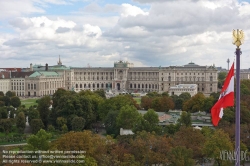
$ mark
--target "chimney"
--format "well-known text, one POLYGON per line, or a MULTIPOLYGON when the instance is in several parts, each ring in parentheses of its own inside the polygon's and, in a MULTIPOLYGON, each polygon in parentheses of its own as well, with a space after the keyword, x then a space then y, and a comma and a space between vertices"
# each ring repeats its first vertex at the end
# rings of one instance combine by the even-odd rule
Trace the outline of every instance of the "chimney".
POLYGON ((33 71, 33 66, 31 62, 30 65, 30 71, 33 71))
POLYGON ((48 71, 48 64, 46 62, 45 71, 48 71))

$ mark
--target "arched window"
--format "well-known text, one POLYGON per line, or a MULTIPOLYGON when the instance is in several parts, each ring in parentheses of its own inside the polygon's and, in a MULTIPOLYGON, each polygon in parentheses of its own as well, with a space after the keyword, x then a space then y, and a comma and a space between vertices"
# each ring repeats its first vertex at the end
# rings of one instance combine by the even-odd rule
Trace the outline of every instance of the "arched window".
POLYGON ((104 86, 102 82, 101 87, 102 89, 104 86))
POLYGON ((86 84, 84 84, 84 88, 86 88, 86 84))
POLYGON ((154 89, 154 84, 152 84, 152 89, 154 89))
POLYGON ((136 88, 136 84, 134 84, 134 88, 136 88))
POLYGON ((80 88, 82 88, 82 84, 80 84, 80 88))
POLYGON ((97 88, 99 88, 99 82, 97 85, 97 88))
POLYGON ((95 88, 95 84, 93 82, 93 88, 95 88))
POLYGON ((130 88, 132 88, 132 84, 130 82, 130 88))
POLYGON ((78 88, 78 84, 76 84, 76 88, 78 88))
POLYGON ((140 84, 138 84, 138 88, 140 88, 140 84))
POLYGON ((144 84, 142 84, 142 88, 144 88, 144 84))
POLYGON ((149 84, 149 90, 151 88, 151 84, 149 84))
POLYGON ((145 84, 145 88, 147 88, 147 84, 145 84))

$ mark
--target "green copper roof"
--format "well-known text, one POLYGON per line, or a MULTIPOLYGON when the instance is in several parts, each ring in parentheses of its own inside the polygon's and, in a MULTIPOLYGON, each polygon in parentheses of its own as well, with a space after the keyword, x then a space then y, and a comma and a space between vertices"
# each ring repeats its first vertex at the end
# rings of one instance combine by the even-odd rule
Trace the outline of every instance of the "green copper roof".
POLYGON ((31 75, 28 77, 35 77, 42 76, 49 77, 58 76, 60 75, 56 72, 50 71, 37 71, 35 72, 31 75))
POLYGON ((28 77, 36 77, 42 75, 38 72, 35 72, 28 77))

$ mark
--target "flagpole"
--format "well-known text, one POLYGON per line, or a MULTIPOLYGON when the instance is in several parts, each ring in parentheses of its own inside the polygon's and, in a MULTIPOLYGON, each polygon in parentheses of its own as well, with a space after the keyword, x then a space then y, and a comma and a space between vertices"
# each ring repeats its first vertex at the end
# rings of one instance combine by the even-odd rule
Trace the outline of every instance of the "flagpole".
POLYGON ((235 137, 235 143, 236 159, 235 166, 240 166, 240 57, 241 53, 240 48, 236 48, 236 120, 235 137))
POLYGON ((233 44, 237 46, 235 54, 236 54, 236 119, 235 124, 236 122, 235 135, 235 148, 236 156, 235 166, 240 166, 240 56, 242 52, 241 51, 239 47, 241 45, 242 45, 244 38, 244 33, 242 30, 236 29, 238 30, 233 30, 233 44))

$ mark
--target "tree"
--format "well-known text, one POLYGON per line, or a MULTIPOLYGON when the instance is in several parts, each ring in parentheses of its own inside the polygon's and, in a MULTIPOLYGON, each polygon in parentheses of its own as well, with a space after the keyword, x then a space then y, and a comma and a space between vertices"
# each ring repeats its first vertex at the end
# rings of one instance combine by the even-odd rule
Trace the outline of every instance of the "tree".
POLYGON ((165 126, 162 131, 163 131, 163 135, 165 132, 167 135, 172 136, 177 132, 178 132, 180 128, 180 124, 178 123, 176 124, 170 124, 165 126))
POLYGON ((62 88, 60 88, 53 94, 52 98, 53 102, 53 108, 56 108, 59 104, 60 106, 60 101, 59 101, 62 96, 69 94, 70 93, 66 90, 62 88))
POLYGON ((4 95, 3 91, 0 91, 0 96, 4 96, 4 95))
POLYGON ((193 113, 191 112, 197 112, 203 109, 204 105, 205 98, 204 94, 199 92, 200 93, 198 93, 190 99, 183 104, 183 111, 189 112, 193 113))
POLYGON ((62 132, 64 133, 68 132, 68 128, 66 124, 64 124, 61 128, 62 132))
POLYGON ((175 109, 180 110, 182 109, 184 101, 184 99, 180 98, 178 98, 175 102, 175 109))
POLYGON ((54 126, 52 125, 48 125, 48 130, 46 131, 50 132, 54 132, 55 130, 54 126))
POLYGON ((214 131, 214 130, 209 127, 205 126, 201 128, 203 129, 201 131, 203 135, 204 135, 207 140, 209 138, 213 135, 214 131))
POLYGON ((205 138, 203 134, 202 134, 200 130, 193 129, 193 127, 181 127, 179 131, 175 133, 175 134, 173 137, 173 145, 176 146, 183 146, 187 148, 188 149, 192 149, 193 153, 193 158, 197 160, 199 160, 203 158, 202 150, 204 142, 205 142, 205 138))
POLYGON ((182 93, 179 95, 179 98, 183 99, 184 103, 185 102, 190 99, 191 99, 191 97, 190 93, 186 92, 182 93))
POLYGON ((225 72, 221 72, 219 73, 218 74, 218 88, 221 89, 223 85, 223 83, 226 77, 227 73, 225 72))
POLYGON ((162 106, 161 103, 161 97, 155 97, 154 99, 153 97, 151 108, 158 112, 164 112, 164 111, 161 106, 162 106))
POLYGON ((1 118, 4 119, 8 118, 8 112, 6 107, 0 107, 0 120, 1 118))
POLYGON ((189 111, 188 113, 184 111, 183 110, 180 118, 179 120, 178 120, 181 125, 185 125, 186 127, 190 127, 192 123, 191 119, 191 115, 189 111))
POLYGON ((106 119, 106 117, 110 111, 119 111, 122 107, 127 105, 134 106, 138 109, 139 107, 135 100, 130 96, 128 95, 118 95, 118 96, 110 98, 110 99, 105 100, 105 102, 102 102, 98 107, 98 113, 100 117, 101 121, 102 120, 106 119))
POLYGON ((231 141, 230 140, 229 135, 224 132, 223 130, 219 129, 220 130, 215 130, 214 134, 211 137, 207 138, 204 144, 203 150, 203 154, 207 155, 206 156, 214 159, 216 163, 220 166, 224 163, 224 164, 228 161, 223 160, 220 158, 220 154, 221 152, 226 150, 227 151, 232 151, 233 149, 233 145, 231 141))
POLYGON ((37 133, 36 135, 31 135, 27 140, 27 149, 35 151, 41 150, 46 151, 49 149, 50 145, 49 139, 50 139, 52 135, 51 134, 46 132, 45 130, 41 129, 40 129, 37 133))
POLYGON ((93 92, 98 95, 104 99, 106 99, 105 91, 102 89, 101 90, 97 90, 93 92))
POLYGON ((140 115, 140 117, 135 124, 133 128, 133 130, 134 132, 141 131, 154 132, 159 134, 161 130, 160 126, 158 126, 159 122, 158 114, 152 109, 149 109, 143 116, 142 118, 140 115))
POLYGON ((215 104, 219 98, 220 94, 220 92, 215 93, 214 91, 213 93, 209 94, 211 95, 209 96, 214 98, 214 103, 212 104, 215 104))
POLYGON ((162 96, 169 97, 169 94, 167 92, 163 92, 162 95, 162 96))
POLYGON ((148 124, 154 125, 158 125, 159 121, 159 119, 158 115, 153 109, 149 109, 143 116, 144 119, 150 123, 148 124))
POLYGON ((30 124, 32 131, 33 134, 36 134, 39 130, 44 128, 44 125, 41 119, 32 119, 30 124))
POLYGON ((133 125, 134 126, 138 119, 140 115, 140 114, 134 106, 130 106, 128 105, 126 106, 125 106, 121 108, 117 117, 116 120, 117 125, 119 128, 132 129, 133 125))
POLYGON ((6 135, 8 135, 12 128, 12 124, 13 126, 11 119, 1 119, 0 121, 0 125, 4 131, 6 135))
POLYGON ((161 113, 162 112, 167 112, 172 109, 174 109, 175 105, 174 107, 174 103, 172 99, 172 98, 164 96, 160 99, 161 110, 160 108, 161 113))
POLYGON ((141 99, 141 107, 146 110, 150 109, 152 104, 152 100, 154 100, 150 97, 146 96, 142 96, 141 99))
MULTIPOLYGON (((233 123, 235 123, 235 109, 232 107, 227 107, 229 108, 225 108, 223 111, 223 116, 220 123, 224 123, 222 122, 224 121, 228 122, 232 124, 233 123)), ((241 112, 242 114, 242 111, 241 112)))
POLYGON ((51 100, 50 96, 46 96, 44 97, 39 100, 38 106, 37 110, 38 109, 40 116, 41 119, 46 129, 48 124, 50 113, 50 112, 49 108, 51 104, 51 100))
POLYGON ((147 93, 147 96, 152 97, 160 97, 161 95, 159 93, 155 92, 151 92, 147 93))
MULTIPOLYGON (((5 106, 5 102, 4 101, 0 101, 0 107, 1 107, 5 106)), ((1 99, 0 98, 0 100, 1 100, 1 99)))
POLYGON ((108 138, 110 137, 103 138, 96 134, 94 134, 90 131, 86 130, 82 132, 69 132, 63 135, 52 143, 53 150, 54 149, 64 151, 73 151, 71 150, 80 151, 85 151, 84 156, 87 158, 92 157, 90 158, 94 158, 97 163, 97 165, 106 165, 104 164, 103 164, 108 156, 107 152, 111 150, 112 149, 111 145, 115 144, 114 143, 113 139, 108 138), (107 148, 110 147, 109 149, 107 148))
POLYGON ((192 158, 192 152, 194 152, 190 149, 188 149, 184 146, 177 146, 173 148, 172 148, 168 158, 169 158, 171 164, 169 165, 174 166, 191 166, 195 165, 195 161, 192 158))
POLYGON ((10 102, 11 105, 16 108, 20 106, 21 105, 21 101, 20 101, 19 97, 15 96, 13 97, 11 97, 10 102))
POLYGON ((15 92, 9 91, 7 91, 5 96, 9 97, 10 98, 16 96, 15 92))
POLYGON ((127 143, 122 143, 118 142, 120 146, 121 144, 128 148, 130 153, 134 156, 136 161, 140 163, 142 165, 147 165, 145 164, 152 165, 158 163, 168 163, 169 161, 167 157, 166 156, 167 153, 168 155, 172 146, 171 143, 171 139, 169 138, 156 135, 153 133, 149 133, 145 131, 141 131, 143 132, 138 132, 134 137, 136 138, 130 139, 128 140, 128 145, 126 145, 127 143))
POLYGON ((40 118, 39 111, 38 110, 33 108, 34 107, 30 107, 28 111, 28 123, 30 124, 33 119, 39 119, 40 118))
POLYGON ((211 107, 212 108, 214 104, 214 100, 216 100, 212 97, 206 97, 204 101, 204 104, 202 110, 208 113, 212 112, 211 111, 211 107))
POLYGON ((72 130, 77 131, 82 131, 83 127, 84 129, 85 119, 81 117, 74 117, 71 123, 72 126, 72 130))
POLYGON ((61 117, 57 117, 56 122, 56 123, 58 127, 59 128, 60 128, 65 124, 67 124, 67 120, 65 118, 61 117))
POLYGON ((119 113, 118 111, 109 111, 107 116, 106 117, 104 121, 106 132, 106 133, 110 135, 111 134, 115 136, 117 136, 119 134, 120 128, 118 127, 116 122, 117 118, 117 117, 119 113))
POLYGON ((19 112, 17 116, 16 117, 16 125, 18 129, 19 133, 23 133, 26 126, 26 120, 25 116, 23 112, 19 112))
POLYGON ((10 97, 6 96, 2 96, 4 97, 1 97, 1 99, 5 104, 5 106, 9 106, 10 104, 10 97))

